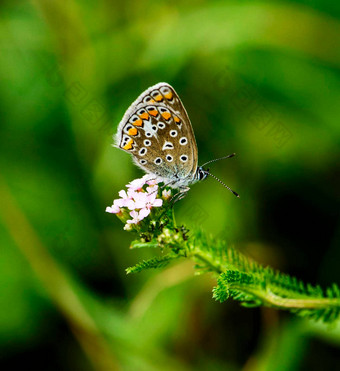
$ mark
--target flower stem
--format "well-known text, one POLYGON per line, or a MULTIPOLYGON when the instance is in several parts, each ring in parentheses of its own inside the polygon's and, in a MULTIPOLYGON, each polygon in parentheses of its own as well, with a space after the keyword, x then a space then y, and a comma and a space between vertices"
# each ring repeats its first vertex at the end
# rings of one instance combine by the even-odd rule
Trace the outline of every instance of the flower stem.
POLYGON ((245 287, 245 285, 231 283, 229 288, 232 289, 241 290, 256 297, 260 299, 262 303, 278 309, 316 309, 314 310, 322 309, 326 309, 332 307, 340 308, 340 299, 336 298, 306 298, 304 299, 288 298, 280 296, 274 293, 268 288, 264 290, 253 289, 250 287, 245 287))

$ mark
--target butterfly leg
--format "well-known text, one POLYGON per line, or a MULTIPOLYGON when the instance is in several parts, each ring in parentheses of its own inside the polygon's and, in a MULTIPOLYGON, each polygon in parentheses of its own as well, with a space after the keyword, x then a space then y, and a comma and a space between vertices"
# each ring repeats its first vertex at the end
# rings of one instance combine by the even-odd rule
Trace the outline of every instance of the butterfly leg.
POLYGON ((182 199, 187 195, 187 192, 191 189, 188 187, 181 187, 179 192, 173 196, 171 200, 172 204, 172 205, 176 202, 177 202, 182 199))

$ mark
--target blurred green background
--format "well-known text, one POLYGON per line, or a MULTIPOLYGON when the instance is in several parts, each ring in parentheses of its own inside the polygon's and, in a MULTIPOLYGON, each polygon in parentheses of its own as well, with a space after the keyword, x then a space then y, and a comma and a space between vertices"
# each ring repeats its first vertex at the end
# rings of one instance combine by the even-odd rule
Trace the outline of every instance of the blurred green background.
POLYGON ((211 290, 215 282, 210 276, 193 277, 193 262, 184 262, 161 271, 152 271, 127 277, 124 269, 155 252, 128 250, 133 235, 123 231, 118 219, 104 211, 127 182, 142 175, 127 154, 111 146, 116 127, 128 106, 144 89, 160 81, 169 82, 179 93, 191 119, 198 142, 200 163, 234 152, 238 157, 211 165, 211 171, 242 196, 238 200, 211 178, 196 185, 176 207, 177 221, 193 228, 198 225, 213 235, 223 238, 258 261, 294 275, 306 282, 328 285, 339 281, 340 239, 339 209, 340 181, 340 6, 338 0, 288 1, 126 1, 1 1, 0 10, 0 224, 1 254, 0 269, 0 369, 10 370, 20 367, 36 370, 332 370, 340 363, 340 326, 329 328, 269 309, 246 309, 231 301, 224 304, 213 302, 211 290))

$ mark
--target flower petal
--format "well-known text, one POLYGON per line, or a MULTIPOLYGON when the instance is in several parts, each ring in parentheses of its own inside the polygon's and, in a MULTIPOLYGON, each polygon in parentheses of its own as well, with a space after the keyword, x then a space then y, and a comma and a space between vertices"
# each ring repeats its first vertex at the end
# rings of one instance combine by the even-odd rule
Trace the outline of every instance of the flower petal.
POLYGON ((136 190, 140 189, 144 186, 145 182, 144 176, 143 178, 139 178, 132 181, 125 186, 131 190, 136 190))
POLYGON ((133 210, 129 213, 131 217, 135 219, 138 218, 138 212, 135 210, 133 210))
POLYGON ((127 201, 126 199, 116 199, 115 201, 114 199, 113 205, 119 207, 126 207, 127 201))
POLYGON ((135 203, 133 200, 127 200, 126 205, 126 207, 130 210, 134 210, 136 208, 135 203))
POLYGON ((151 174, 146 174, 141 178, 145 181, 143 182, 147 182, 153 179, 155 179, 155 175, 151 174))
POLYGON ((109 213, 113 213, 117 214, 121 212, 120 208, 118 206, 112 205, 112 207, 106 207, 106 210, 105 211, 109 213))
POLYGON ((153 193, 157 194, 158 190, 158 185, 153 185, 148 187, 147 186, 146 190, 148 194, 152 194, 153 193))
POLYGON ((122 191, 118 191, 120 192, 118 193, 121 198, 126 199, 128 198, 128 196, 125 190, 120 190, 122 191))
POLYGON ((153 193, 147 194, 146 202, 153 203, 157 196, 157 193, 155 192, 153 193))
POLYGON ((142 201, 137 201, 134 203, 135 209, 141 209, 145 207, 146 206, 146 202, 142 201))
POLYGON ((156 199, 153 203, 152 207, 153 206, 154 207, 158 207, 162 206, 163 202, 163 200, 161 199, 156 199))
POLYGON ((147 200, 147 198, 148 194, 144 192, 135 192, 134 197, 133 196, 134 200, 134 201, 138 202, 138 201, 142 202, 146 202, 147 200))
POLYGON ((146 208, 144 208, 139 211, 139 216, 140 220, 144 219, 146 217, 150 214, 150 209, 146 208))

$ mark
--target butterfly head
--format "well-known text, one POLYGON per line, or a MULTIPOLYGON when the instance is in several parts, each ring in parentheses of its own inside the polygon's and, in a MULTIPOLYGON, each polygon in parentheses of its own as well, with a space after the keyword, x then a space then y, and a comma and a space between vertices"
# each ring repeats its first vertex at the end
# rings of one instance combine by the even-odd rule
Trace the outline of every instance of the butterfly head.
POLYGON ((207 178, 207 177, 209 173, 209 169, 205 170, 202 166, 199 166, 197 169, 195 176, 195 178, 197 181, 201 181, 207 178))

